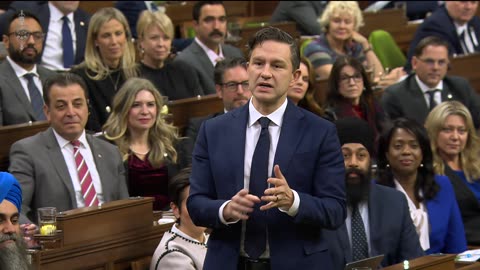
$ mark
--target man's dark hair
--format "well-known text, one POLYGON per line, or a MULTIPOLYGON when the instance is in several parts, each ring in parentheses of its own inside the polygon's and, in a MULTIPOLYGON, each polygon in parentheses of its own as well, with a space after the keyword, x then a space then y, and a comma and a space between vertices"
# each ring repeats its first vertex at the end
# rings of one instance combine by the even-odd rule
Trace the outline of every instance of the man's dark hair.
POLYGON ((215 66, 214 75, 214 80, 215 84, 220 85, 224 83, 224 74, 226 70, 240 66, 244 67, 246 70, 246 60, 242 57, 234 57, 232 58, 226 58, 221 61, 217 62, 215 66))
POLYGON ((220 5, 224 6, 223 3, 223 1, 197 1, 194 5, 192 10, 192 14, 193 20, 197 22, 199 21, 201 8, 205 5, 220 5))
POLYGON ((427 37, 426 37, 421 40, 420 41, 415 48, 414 53, 414 54, 417 58, 421 56, 423 52, 424 49, 428 46, 441 46, 445 47, 449 52, 449 43, 445 40, 439 37, 435 36, 429 36, 427 37))
POLYGON ((7 20, 8 23, 5 24, 2 29, 4 34, 7 35, 10 33, 10 27, 12 23, 15 19, 19 18, 22 16, 24 16, 24 18, 31 18, 35 20, 40 26, 41 28, 41 24, 40 21, 34 14, 29 12, 29 11, 20 10, 10 15, 7 20))
POLYGON ((49 106, 50 98, 49 94, 51 89, 54 85, 62 87, 66 87, 72 85, 78 84, 82 89, 85 96, 85 98, 88 102, 88 93, 86 84, 84 80, 80 76, 73 73, 67 72, 63 72, 57 74, 52 77, 48 78, 45 82, 43 86, 43 98, 46 105, 49 106))
POLYGON ((293 68, 293 71, 299 69, 300 61, 300 56, 298 47, 297 43, 293 37, 286 32, 278 28, 269 26, 269 27, 263 28, 256 32, 254 36, 250 40, 248 44, 248 51, 249 49, 248 57, 250 58, 253 50, 264 42, 267 41, 275 41, 287 44, 290 46, 291 56, 291 60, 293 68))

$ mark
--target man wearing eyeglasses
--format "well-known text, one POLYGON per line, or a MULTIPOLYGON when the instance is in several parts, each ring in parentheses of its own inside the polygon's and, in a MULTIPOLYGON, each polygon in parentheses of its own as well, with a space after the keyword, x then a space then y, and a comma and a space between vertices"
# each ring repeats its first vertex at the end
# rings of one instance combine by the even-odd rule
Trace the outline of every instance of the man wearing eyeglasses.
POLYGON ((47 79, 55 74, 55 73, 36 64, 39 59, 43 49, 43 44, 44 34, 39 21, 34 15, 25 11, 19 11, 11 16, 4 28, 3 42, 8 54, 7 59, 0 63, 0 105, 0 125, 9 125, 46 120, 43 110, 43 97, 42 83, 47 79))
POLYGON ((415 72, 411 74, 404 80, 387 88, 382 96, 381 103, 386 114, 391 120, 400 117, 407 117, 415 120, 423 125, 428 114, 434 107, 444 101, 456 100, 464 104, 470 111, 476 128, 480 127, 480 98, 472 88, 466 79, 455 76, 447 76, 447 72, 449 67, 448 42, 438 37, 432 36, 422 39, 415 48, 415 53, 411 61, 412 67, 415 72))
POLYGON ((252 94, 249 89, 248 76, 246 68, 246 59, 239 57, 235 57, 233 58, 226 58, 216 64, 214 72, 215 89, 218 97, 222 99, 224 107, 223 111, 212 114, 205 117, 198 117, 190 119, 185 132, 186 140, 184 143, 185 154, 190 162, 190 159, 201 124, 206 120, 223 114, 245 105, 249 100, 252 94))

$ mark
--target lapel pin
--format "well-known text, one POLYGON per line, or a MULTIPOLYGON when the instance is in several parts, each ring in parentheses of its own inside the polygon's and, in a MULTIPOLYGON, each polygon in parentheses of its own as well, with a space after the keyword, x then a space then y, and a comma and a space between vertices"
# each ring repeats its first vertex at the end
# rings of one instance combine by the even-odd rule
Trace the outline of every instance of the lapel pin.
POLYGON ((111 112, 111 110, 110 106, 106 106, 106 112, 109 113, 111 112))
POLYGON ((99 156, 97 157, 102 158, 102 155, 100 154, 97 155, 99 156))
POLYGON ((452 95, 450 94, 447 95, 448 99, 452 99, 452 95))
POLYGON ((86 24, 82 21, 80 21, 80 26, 84 26, 86 24))

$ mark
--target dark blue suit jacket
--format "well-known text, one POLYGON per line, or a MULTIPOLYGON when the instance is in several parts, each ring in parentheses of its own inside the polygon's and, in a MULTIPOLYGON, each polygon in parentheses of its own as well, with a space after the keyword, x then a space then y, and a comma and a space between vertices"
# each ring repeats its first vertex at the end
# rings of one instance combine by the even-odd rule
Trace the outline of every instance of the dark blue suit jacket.
MULTIPOLYGON (((372 183, 368 202, 371 256, 382 255, 386 255, 381 263, 383 267, 402 262, 404 260, 409 260, 425 255, 420 245, 418 236, 411 219, 406 199, 402 193, 392 188, 378 185, 372 183)), ((338 230, 325 230, 325 234, 329 245, 329 251, 334 262, 334 269, 344 269, 345 264, 352 261, 352 252, 345 222, 338 230)))
MULTIPOLYGON (((450 54, 456 54, 461 55, 463 52, 456 30, 453 20, 448 14, 447 9, 443 6, 434 11, 432 15, 425 19, 423 23, 419 27, 416 32, 412 41, 410 44, 407 56, 407 63, 404 70, 411 71, 411 58, 413 57, 415 48, 422 39, 428 36, 436 36, 443 39, 449 43, 449 50, 450 54)), ((476 39, 480 42, 480 17, 474 16, 468 23, 467 30, 474 33, 476 39)), ((477 46, 477 51, 480 51, 480 46, 477 46)))
MULTIPOLYGON (((267 218, 271 265, 272 269, 280 270, 303 269, 333 269, 322 230, 326 228, 335 229, 343 223, 346 215, 344 177, 344 163, 338 138, 333 124, 295 105, 289 101, 283 117, 283 122, 274 160, 274 164, 278 164, 290 187, 297 192, 300 198, 300 203, 297 215, 292 217, 276 209, 267 210, 267 218)), ((227 226, 219 220, 219 210, 222 204, 229 200, 244 187, 244 160, 246 131, 249 114, 248 104, 229 113, 207 120, 202 124, 193 153, 190 193, 187 204, 191 218, 196 225, 208 227, 213 229, 208 242, 208 249, 203 269, 237 269, 237 260, 240 251, 241 221, 227 226)))
MULTIPOLYGON (((8 23, 7 21, 10 15, 13 14, 19 10, 24 10, 28 11, 36 16, 39 20, 44 33, 48 34, 48 29, 50 17, 50 11, 48 5, 48 1, 13 1, 6 13, 2 14, 0 17, 0 25, 4 25, 8 23)), ((78 8, 74 13, 74 18, 76 37, 76 51, 75 55, 74 64, 78 64, 84 61, 85 46, 87 37, 88 26, 90 18, 90 15, 86 12, 78 8)), ((45 43, 47 39, 45 36, 43 47, 45 47, 45 43)), ((0 33, 0 37, 3 33, 0 33)))

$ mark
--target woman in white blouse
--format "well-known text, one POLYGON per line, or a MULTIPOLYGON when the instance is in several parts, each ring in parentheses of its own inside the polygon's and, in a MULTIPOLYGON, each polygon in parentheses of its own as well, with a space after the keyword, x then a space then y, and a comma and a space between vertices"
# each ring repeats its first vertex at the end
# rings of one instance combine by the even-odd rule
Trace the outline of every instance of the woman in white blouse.
POLYGON ((378 157, 378 183, 395 188, 405 194, 409 205, 411 217, 419 235, 421 245, 427 254, 440 253, 460 253, 467 249, 463 224, 453 189, 447 176, 434 175, 432 153, 427 133, 423 126, 410 119, 399 118, 393 121, 380 138, 378 157))

